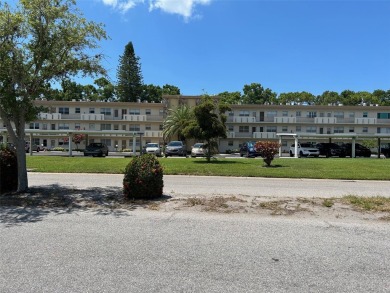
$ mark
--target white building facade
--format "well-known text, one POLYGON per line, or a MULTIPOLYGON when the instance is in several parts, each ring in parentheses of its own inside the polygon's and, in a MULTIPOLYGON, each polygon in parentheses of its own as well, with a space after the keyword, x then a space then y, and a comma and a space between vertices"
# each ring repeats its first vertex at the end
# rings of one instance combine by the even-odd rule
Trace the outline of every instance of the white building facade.
MULTIPOLYGON (((244 141, 279 140, 282 144, 282 151, 286 152, 294 141, 287 136, 280 141, 280 134, 296 134, 306 141, 315 143, 322 142, 344 142, 356 138, 357 140, 378 139, 379 144, 386 146, 390 145, 390 106, 365 106, 280 105, 254 105, 231 105, 231 111, 227 112, 227 139, 219 139, 219 149, 221 153, 238 150, 244 141)), ((139 103, 75 101, 56 101, 36 100, 36 106, 45 106, 46 110, 39 114, 38 119, 26 125, 26 133, 32 136, 32 142, 50 149, 63 146, 67 149, 68 143, 66 137, 74 133, 85 133, 85 139, 78 147, 82 150, 88 142, 103 142, 108 146, 110 151, 132 149, 135 144, 137 148, 150 142, 165 144, 162 133, 163 122, 170 110, 184 104, 190 107, 196 106, 201 100, 201 96, 163 96, 163 103, 139 103)), ((7 141, 7 130, 0 120, 0 136, 1 141, 7 141)), ((189 147, 194 142, 186 142, 189 147)))

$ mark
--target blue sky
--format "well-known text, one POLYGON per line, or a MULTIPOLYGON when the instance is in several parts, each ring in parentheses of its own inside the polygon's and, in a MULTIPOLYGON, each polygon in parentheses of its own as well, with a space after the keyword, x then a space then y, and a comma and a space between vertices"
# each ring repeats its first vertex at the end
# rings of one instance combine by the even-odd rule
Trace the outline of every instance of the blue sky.
POLYGON ((183 95, 216 94, 225 91, 241 91, 245 84, 258 83, 278 93, 300 91, 307 91, 317 95, 326 90, 340 92, 347 89, 355 91, 372 91, 376 89, 390 90, 390 1, 343 1, 331 0, 325 1, 223 0, 78 0, 77 5, 88 19, 103 23, 107 32, 111 39, 101 43, 101 52, 107 56, 104 66, 108 69, 111 80, 115 82, 119 56, 123 54, 125 45, 131 41, 140 60, 144 83, 158 85, 170 84, 179 87, 183 95))

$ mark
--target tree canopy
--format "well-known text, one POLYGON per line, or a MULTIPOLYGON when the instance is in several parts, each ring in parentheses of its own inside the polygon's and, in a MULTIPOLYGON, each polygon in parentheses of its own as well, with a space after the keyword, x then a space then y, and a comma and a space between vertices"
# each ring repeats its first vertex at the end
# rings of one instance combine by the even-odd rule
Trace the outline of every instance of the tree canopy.
POLYGON ((140 99, 142 99, 143 85, 143 79, 140 62, 139 63, 140 58, 136 56, 132 42, 129 42, 125 47, 124 54, 120 56, 119 60, 119 64, 117 72, 117 93, 118 97, 121 102, 135 102, 140 99))
POLYGON ((101 64, 102 55, 94 53, 98 46, 98 41, 107 37, 102 25, 85 19, 82 14, 75 6, 75 0, 19 0, 18 6, 12 7, 1 0, 0 5, 0 116, 6 127, 11 140, 17 148, 18 166, 18 191, 25 191, 28 187, 25 152, 25 123, 34 120, 40 109, 36 108, 33 103, 34 99, 42 97, 50 87, 50 84, 71 76, 104 75, 105 71, 101 64))

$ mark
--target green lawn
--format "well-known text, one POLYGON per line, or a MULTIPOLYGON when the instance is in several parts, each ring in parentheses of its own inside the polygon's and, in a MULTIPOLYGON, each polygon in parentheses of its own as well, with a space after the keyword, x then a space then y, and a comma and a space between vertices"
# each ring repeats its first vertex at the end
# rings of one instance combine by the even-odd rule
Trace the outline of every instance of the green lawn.
MULTIPOLYGON (((390 160, 359 158, 354 159, 348 158, 307 158, 297 159, 287 158, 275 159, 272 163, 272 167, 264 167, 263 161, 258 159, 227 159, 221 158, 208 163, 205 159, 159 158, 164 170, 164 174, 169 175, 176 175, 181 174, 185 175, 226 176, 296 178, 340 179, 351 180, 390 180, 390 160)), ((29 171, 36 172, 83 173, 123 173, 126 166, 132 158, 116 158, 72 157, 50 156, 27 156, 27 167, 29 171)))

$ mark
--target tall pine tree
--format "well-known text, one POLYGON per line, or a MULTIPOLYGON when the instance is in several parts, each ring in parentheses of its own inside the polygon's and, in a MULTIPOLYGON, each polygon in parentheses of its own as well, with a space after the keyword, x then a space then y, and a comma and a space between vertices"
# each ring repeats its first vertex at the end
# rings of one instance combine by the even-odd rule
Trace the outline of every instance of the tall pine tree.
POLYGON ((125 47, 124 53, 119 59, 119 64, 117 74, 117 78, 118 82, 117 87, 117 93, 118 97, 121 102, 136 102, 137 100, 142 98, 143 83, 143 79, 141 71, 141 67, 139 61, 140 58, 136 56, 134 50, 132 42, 129 42, 125 47))

